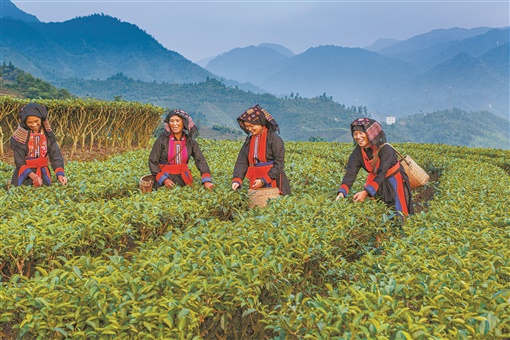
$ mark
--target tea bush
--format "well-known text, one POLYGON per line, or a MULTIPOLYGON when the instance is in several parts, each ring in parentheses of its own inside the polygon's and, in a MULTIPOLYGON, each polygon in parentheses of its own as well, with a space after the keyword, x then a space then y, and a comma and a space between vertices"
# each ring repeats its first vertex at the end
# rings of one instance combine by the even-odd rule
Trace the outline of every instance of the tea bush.
MULTIPOLYGON (((439 145, 395 144, 402 153, 406 153, 439 179, 428 184, 435 192, 425 211, 415 214, 402 225, 382 202, 367 200, 363 204, 334 199, 353 145, 341 143, 311 142, 286 142, 286 172, 291 182, 293 194, 270 201, 266 208, 247 209, 246 185, 238 193, 230 190, 231 171, 242 142, 201 140, 200 144, 212 170, 215 191, 205 191, 196 179, 193 187, 162 189, 142 196, 137 180, 148 172, 147 159, 149 150, 130 151, 101 162, 68 162, 66 169, 70 181, 67 186, 56 185, 41 188, 17 187, 1 191, 0 202, 0 330, 3 338, 98 338, 253 339, 336 339, 502 339, 510 337, 510 201, 509 151, 476 149, 439 145), (383 234, 381 245, 374 241, 383 234)), ((11 177, 11 166, 3 165, 0 180, 4 183, 11 177)), ((360 174, 352 190, 361 190, 366 174, 360 174)), ((200 178, 196 169, 191 165, 195 178, 200 178)))

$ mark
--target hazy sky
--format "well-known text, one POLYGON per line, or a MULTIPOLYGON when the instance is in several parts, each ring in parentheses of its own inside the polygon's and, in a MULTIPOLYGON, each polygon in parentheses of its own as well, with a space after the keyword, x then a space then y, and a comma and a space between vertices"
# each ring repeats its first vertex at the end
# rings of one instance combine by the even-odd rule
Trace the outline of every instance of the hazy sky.
POLYGON ((11 0, 17 7, 44 22, 60 22, 96 13, 103 13, 136 25, 152 36, 168 49, 175 51, 194 62, 235 48, 264 43, 277 43, 290 49, 296 54, 320 45, 334 45, 346 47, 364 47, 370 45, 380 38, 391 38, 401 40, 439 28, 450 28, 454 27, 471 28, 483 26, 492 27, 510 26, 510 6, 508 0, 486 1, 383 1, 379 0, 365 1, 288 1, 258 0, 244 1, 190 0, 184 1, 158 0, 11 0))

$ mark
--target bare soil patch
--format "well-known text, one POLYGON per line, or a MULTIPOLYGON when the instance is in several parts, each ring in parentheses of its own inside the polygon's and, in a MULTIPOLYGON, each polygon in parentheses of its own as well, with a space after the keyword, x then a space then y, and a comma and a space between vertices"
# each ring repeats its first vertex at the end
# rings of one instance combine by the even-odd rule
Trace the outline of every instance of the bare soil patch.
POLYGON ((428 211, 428 202, 434 198, 435 192, 435 188, 439 182, 440 174, 436 172, 431 172, 433 173, 429 173, 430 177, 428 184, 424 187, 416 189, 418 193, 414 195, 414 207, 415 213, 419 213, 423 211, 425 212, 428 211))

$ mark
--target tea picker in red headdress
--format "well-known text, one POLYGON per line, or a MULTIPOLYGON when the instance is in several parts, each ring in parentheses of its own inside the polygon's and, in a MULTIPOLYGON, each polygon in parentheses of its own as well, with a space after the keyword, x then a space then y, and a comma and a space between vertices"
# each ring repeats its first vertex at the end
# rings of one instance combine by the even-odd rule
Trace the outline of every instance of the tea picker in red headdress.
POLYGON ((201 175, 201 181, 205 188, 209 190, 213 190, 213 185, 208 164, 199 147, 198 143, 193 137, 198 131, 193 121, 187 112, 179 109, 174 109, 169 112, 164 121, 164 131, 159 135, 154 144, 150 153, 148 162, 151 174, 156 178, 153 188, 157 189, 162 186, 169 187, 176 185, 182 186, 187 185, 192 185, 193 179, 188 164, 191 156, 194 160, 195 164, 201 175))
POLYGON ((250 189, 266 188, 270 187, 279 188, 282 195, 287 195, 291 193, 289 181, 284 172, 285 149, 283 140, 276 134, 279 130, 278 124, 270 114, 258 105, 256 105, 246 111, 236 119, 243 131, 248 134, 246 139, 240 150, 233 172, 232 189, 237 190, 242 184, 244 177, 248 178, 250 182, 250 189))
POLYGON ((347 196, 352 185, 356 179, 358 173, 361 167, 369 173, 368 177, 364 186, 364 190, 356 193, 353 197, 354 201, 363 202, 366 197, 373 197, 382 199, 388 207, 392 207, 396 211, 405 216, 413 213, 412 197, 408 177, 404 169, 399 162, 397 155, 392 147, 386 143, 386 136, 381 126, 377 121, 367 118, 359 118, 352 122, 350 126, 353 139, 357 145, 348 160, 345 174, 338 192, 337 199, 343 198, 347 196))
POLYGON ((30 185, 37 187, 44 185, 51 185, 51 175, 48 165, 53 169, 58 181, 63 185, 67 184, 67 179, 64 172, 64 160, 54 134, 48 120, 48 113, 45 106, 33 102, 26 105, 21 109, 18 128, 10 139, 10 146, 13 151, 14 159, 16 167, 11 182, 13 186, 30 185))

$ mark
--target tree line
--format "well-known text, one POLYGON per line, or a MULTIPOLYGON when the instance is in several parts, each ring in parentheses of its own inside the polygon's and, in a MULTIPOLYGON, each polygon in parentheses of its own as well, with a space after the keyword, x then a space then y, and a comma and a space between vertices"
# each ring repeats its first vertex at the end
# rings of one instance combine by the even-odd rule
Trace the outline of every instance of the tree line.
POLYGON ((41 99, 56 99, 63 100, 75 97, 66 89, 60 89, 32 75, 17 68, 10 62, 6 65, 5 61, 1 67, 0 65, 0 86, 18 93, 22 97, 32 99, 38 98, 41 99))

